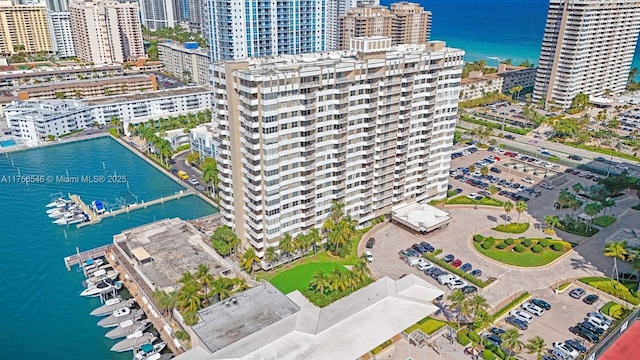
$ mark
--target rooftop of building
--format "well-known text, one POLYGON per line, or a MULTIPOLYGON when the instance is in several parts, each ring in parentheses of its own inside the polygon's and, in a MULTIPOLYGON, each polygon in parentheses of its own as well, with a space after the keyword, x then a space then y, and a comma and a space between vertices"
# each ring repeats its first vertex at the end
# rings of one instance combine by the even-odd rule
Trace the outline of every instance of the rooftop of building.
POLYGON ((461 79, 461 85, 464 85, 477 83, 501 78, 500 74, 494 73, 490 73, 492 74, 486 74, 482 75, 479 77, 470 77, 461 79))
MULTIPOLYGON (((398 280, 385 277, 323 308, 319 308, 312 304, 299 292, 295 291, 287 295, 288 301, 283 299, 283 295, 269 285, 258 285, 266 288, 255 294, 260 300, 256 309, 254 303, 235 294, 236 302, 219 303, 200 312, 211 310, 205 316, 207 320, 193 327, 197 335, 204 334, 207 347, 220 345, 214 336, 221 336, 229 345, 210 355, 202 349, 195 348, 177 357, 176 360, 203 360, 226 359, 263 360, 290 360, 299 359, 314 360, 355 359, 437 310, 431 301, 444 292, 413 274, 398 280), (235 308, 243 306, 243 301, 249 303, 249 309, 234 315, 235 308), (259 323, 268 326, 255 326, 253 322, 259 323), (280 313, 272 314, 277 309, 282 309, 280 313)), ((244 293, 252 296, 251 289, 244 293)))
POLYGON ((144 74, 133 74, 135 75, 130 75, 114 77, 106 77, 94 79, 72 80, 49 83, 43 83, 28 85, 22 85, 13 87, 11 88, 18 92, 32 92, 39 89, 46 91, 51 91, 67 89, 71 88, 71 89, 88 86, 95 86, 115 84, 137 83, 141 82, 152 81, 152 75, 144 74))
POLYGON ((445 225, 452 219, 448 212, 427 204, 412 203, 394 209, 392 213, 393 220, 400 222, 404 225, 409 227, 416 231, 431 231, 438 227, 445 225))
MULTIPOLYGON (((249 69, 239 69, 239 71, 255 75, 263 75, 278 72, 299 72, 301 66, 318 69, 327 66, 331 66, 340 63, 354 63, 366 61, 361 52, 354 50, 337 50, 331 51, 320 52, 292 55, 286 54, 265 58, 252 58, 225 62, 228 63, 248 63, 249 69)), ((392 59, 429 54, 441 54, 457 52, 462 53, 464 50, 447 47, 443 41, 431 41, 426 44, 404 44, 394 45, 388 48, 378 48, 378 53, 385 53, 384 58, 378 59, 382 62, 392 59)), ((352 43, 355 41, 378 41, 382 42, 390 38, 378 36, 363 38, 352 38, 352 43)))
POLYGON ((10 112, 19 112, 20 115, 14 115, 14 118, 22 117, 22 118, 35 120, 42 119, 46 119, 54 116, 58 116, 67 112, 72 112, 85 107, 83 102, 79 100, 70 100, 57 99, 55 100, 35 100, 21 101, 15 100, 9 105, 4 108, 5 113, 10 112))
POLYGON ((163 42, 158 44, 159 47, 165 47, 182 52, 186 53, 203 55, 207 56, 208 54, 206 49, 204 48, 199 47, 194 49, 188 48, 185 47, 185 44, 180 43, 176 42, 163 42))
POLYGON ((184 272, 195 272, 199 264, 204 264, 209 266, 211 274, 215 276, 225 274, 229 271, 215 256, 212 249, 205 244, 200 233, 187 222, 178 218, 174 218, 156 222, 128 230, 114 236, 114 243, 121 248, 129 258, 140 260, 138 268, 156 287, 170 291, 178 287, 178 281, 184 272), (149 257, 153 261, 137 258, 141 254, 149 257))
MULTIPOLYGON (((83 66, 78 65, 74 66, 45 66, 32 69, 21 69, 17 68, 14 70, 0 71, 0 76, 5 79, 16 78, 21 78, 27 75, 32 75, 43 76, 49 75, 54 76, 65 73, 83 73, 95 71, 107 71, 112 70, 114 71, 123 70, 122 65, 89 65, 83 66)), ((13 68, 20 64, 12 65, 13 68)))
POLYGON ((176 88, 153 91, 148 91, 139 93, 118 95, 100 98, 96 98, 85 100, 88 105, 102 105, 120 102, 142 101, 163 98, 163 97, 182 96, 192 94, 201 94, 211 92, 207 86, 187 86, 176 88))

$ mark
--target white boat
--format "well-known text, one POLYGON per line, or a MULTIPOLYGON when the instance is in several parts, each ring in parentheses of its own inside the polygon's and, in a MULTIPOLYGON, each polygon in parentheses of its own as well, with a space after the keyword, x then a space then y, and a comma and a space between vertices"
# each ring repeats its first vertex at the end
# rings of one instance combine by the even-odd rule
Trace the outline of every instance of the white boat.
POLYGON ((75 204, 70 204, 63 207, 58 207, 49 209, 45 212, 51 216, 51 214, 64 213, 73 210, 77 209, 77 205, 75 204))
POLYGON ((127 320, 118 324, 118 326, 107 333, 105 337, 112 339, 116 339, 125 337, 137 331, 143 331, 151 326, 151 321, 147 319, 137 321, 127 320))
POLYGON ((144 314, 143 310, 139 309, 130 310, 129 314, 117 317, 113 314, 99 321, 98 325, 102 327, 114 327, 119 326, 119 324, 124 322, 128 320, 136 321, 140 319, 144 314))
POLYGON ((100 269, 95 271, 90 274, 87 279, 82 282, 84 288, 88 288, 96 284, 101 281, 106 279, 115 280, 119 276, 119 272, 110 267, 109 269, 100 269))
POLYGON ((123 340, 119 342, 112 346, 111 351, 118 352, 123 352, 127 351, 132 350, 136 347, 140 346, 147 343, 155 341, 157 338, 156 336, 150 333, 145 333, 141 331, 137 331, 131 334, 130 334, 123 340))
POLYGON ((101 214, 105 213, 106 209, 105 209, 103 204, 98 200, 96 200, 91 203, 91 207, 93 211, 97 214, 101 214))
POLYGON ((69 204, 72 204, 73 202, 72 200, 61 198, 57 198, 52 202, 46 205, 48 206, 45 207, 63 207, 69 204))
POLYGON ((84 290, 80 294, 80 296, 95 297, 105 293, 120 289, 122 285, 119 281, 115 281, 108 279, 104 279, 98 283, 84 290))
MULTIPOLYGON (((160 342, 155 344, 148 343, 141 346, 133 349, 134 355, 132 360, 154 360, 161 359, 162 354, 160 354, 162 350, 166 347, 166 342, 160 342)), ((164 354, 169 356, 166 358, 171 358, 172 354, 164 354)))
POLYGON ((95 316, 104 316, 114 313, 112 312, 124 306, 128 307, 132 307, 136 301, 134 299, 130 299, 125 301, 121 300, 118 296, 117 298, 109 299, 102 305, 91 312, 90 315, 95 316), (116 303, 115 300, 119 300, 116 303))
POLYGON ((82 222, 83 222, 88 219, 87 215, 82 212, 75 212, 71 213, 68 213, 53 222, 54 223, 60 225, 67 225, 76 224, 82 222))

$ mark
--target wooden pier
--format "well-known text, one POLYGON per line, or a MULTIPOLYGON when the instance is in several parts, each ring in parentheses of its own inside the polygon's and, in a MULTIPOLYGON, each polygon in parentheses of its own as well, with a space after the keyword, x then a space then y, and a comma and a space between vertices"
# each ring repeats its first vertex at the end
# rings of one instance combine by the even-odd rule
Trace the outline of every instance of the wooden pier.
POLYGON ((73 255, 65 257, 64 260, 67 270, 71 271, 71 266, 76 265, 80 265, 87 260, 96 258, 101 257, 106 257, 106 253, 112 249, 114 245, 110 244, 79 253, 79 249, 76 247, 77 253, 73 255))
POLYGON ((103 218, 114 217, 120 214, 127 213, 135 210, 142 209, 158 204, 162 204, 167 201, 176 200, 186 196, 194 195, 193 191, 186 189, 188 190, 181 190, 175 194, 157 199, 151 201, 131 204, 128 205, 119 209, 109 211, 102 214, 96 214, 82 201, 78 195, 69 195, 71 200, 75 202, 89 215, 90 219, 89 221, 77 224, 77 228, 81 228, 85 226, 92 225, 101 222, 103 218))

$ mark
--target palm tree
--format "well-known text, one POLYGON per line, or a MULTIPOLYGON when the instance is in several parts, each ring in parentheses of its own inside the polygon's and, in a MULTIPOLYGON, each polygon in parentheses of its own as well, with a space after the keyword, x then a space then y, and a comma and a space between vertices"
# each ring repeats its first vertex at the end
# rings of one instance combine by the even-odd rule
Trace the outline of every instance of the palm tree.
POLYGON ((579 183, 574 183, 576 184, 572 185, 572 188, 575 193, 576 194, 577 194, 585 188, 579 183))
POLYGON ((330 216, 334 223, 336 223, 340 221, 344 215, 344 207, 345 207, 344 203, 340 202, 335 202, 332 204, 331 211, 331 216, 330 216))
POLYGON ((519 223, 519 221, 521 214, 527 210, 528 208, 527 204, 523 201, 518 201, 515 205, 515 209, 518 214, 517 223, 519 223))
POLYGON ((492 324, 495 320, 495 316, 494 316, 490 314, 486 311, 481 309, 477 312, 479 313, 474 313, 474 326, 482 331, 484 329, 492 324))
POLYGON ((482 166, 480 170, 481 171, 481 175, 484 177, 486 177, 488 175, 489 169, 487 166, 482 166))
POLYGON ((511 354, 516 354, 520 352, 524 346, 524 343, 519 338, 523 335, 515 328, 510 328, 500 337, 503 341, 502 346, 506 349, 508 349, 511 354))
POLYGON ((476 169, 475 165, 471 164, 472 165, 469 165, 468 169, 470 174, 475 172, 476 170, 476 169))
POLYGON ((200 154, 199 154, 196 152, 190 152, 186 157, 186 161, 191 164, 197 164, 200 160, 200 154))
POLYGON ((185 286, 189 284, 195 284, 198 282, 197 281, 193 274, 187 271, 185 272, 183 272, 181 277, 178 281, 178 283, 184 284, 182 285, 185 286))
POLYGON ((329 274, 328 282, 329 282, 328 288, 330 292, 333 291, 344 291, 348 288, 349 284, 348 285, 348 280, 345 275, 346 271, 342 271, 336 266, 329 274))
POLYGON ((368 261, 365 255, 362 255, 358 260, 358 262, 353 266, 352 271, 357 281, 361 284, 366 282, 369 278, 370 274, 370 270, 368 266, 368 261))
POLYGON ((544 216, 544 222, 549 225, 550 228, 556 227, 560 225, 560 221, 558 217, 554 215, 548 215, 544 216))
POLYGON ((474 320, 475 322, 475 318, 480 314, 481 311, 487 312, 485 311, 489 308, 489 304, 486 299, 482 296, 478 294, 477 294, 467 299, 469 305, 474 316, 474 320))
POLYGON ((527 353, 532 354, 536 354, 537 358, 537 360, 541 360, 542 358, 542 353, 544 352, 546 345, 544 339, 539 336, 526 340, 529 342, 525 345, 526 350, 527 348, 527 353))
POLYGON ((219 178, 219 173, 216 161, 212 158, 206 158, 201 162, 200 167, 203 173, 202 177, 204 181, 210 185, 214 192, 215 195, 216 190, 220 181, 219 178))
POLYGON ((514 206, 514 204, 510 201, 506 201, 503 205, 504 210, 506 213, 506 217, 505 222, 505 224, 508 218, 509 220, 509 213, 513 210, 514 206))
POLYGON ((298 233, 294 239, 293 240, 293 247, 295 252, 297 253, 298 251, 303 252, 305 245, 305 239, 304 241, 305 235, 302 233, 298 233))
POLYGON ((491 184, 487 189, 491 195, 492 196, 493 196, 500 191, 499 190, 494 184, 491 184))
POLYGON ((329 280, 322 271, 317 271, 314 275, 310 283, 310 288, 323 294, 328 290, 329 284, 329 280))
POLYGON ((183 319, 186 325, 191 326, 192 326, 198 323, 199 319, 198 315, 196 311, 188 311, 190 312, 187 312, 183 315, 183 319))
POLYGON ((231 290, 234 286, 233 280, 222 277, 218 277, 212 284, 211 291, 207 295, 212 298, 216 297, 220 301, 231 296, 232 292, 231 290))
POLYGON ((277 252, 276 254, 276 249, 274 246, 270 246, 266 248, 264 256, 264 260, 268 263, 271 263, 275 261, 278 257, 277 252))
POLYGON ((315 249, 317 244, 321 241, 321 237, 318 229, 314 227, 310 230, 308 234, 308 238, 310 246, 313 246, 314 250, 314 257, 315 255, 315 249))
POLYGON ((465 317, 471 313, 471 309, 467 301, 466 296, 461 290, 456 290, 447 297, 447 300, 451 301, 450 308, 455 310, 458 313, 456 318, 458 323, 461 323, 463 317, 465 317))
POLYGON ((208 294, 208 289, 212 284, 215 278, 209 272, 209 267, 205 264, 199 264, 197 268, 196 272, 194 276, 202 289, 204 294, 208 294))
POLYGON ((176 299, 181 309, 195 312, 199 309, 202 303, 202 300, 200 292, 200 288, 197 283, 188 283, 183 285, 177 293, 176 299))
POLYGON ((616 277, 616 281, 619 281, 619 277, 617 265, 617 259, 624 260, 628 254, 627 247, 627 241, 613 241, 604 246, 604 255, 608 257, 613 257, 614 263, 611 276, 615 273, 616 277))
POLYGON ((281 254, 286 255, 292 253, 294 248, 291 235, 289 233, 285 233, 282 237, 279 242, 278 249, 280 250, 281 254))
POLYGON ((122 123, 118 116, 112 116, 110 119, 110 124, 115 126, 117 131, 118 136, 120 133, 120 126, 122 123))
POLYGON ((242 269, 246 271, 253 272, 253 265, 261 260, 257 257, 257 256, 253 247, 249 245, 249 247, 242 256, 240 260, 240 265, 242 269))
POLYGON ((591 217, 588 223, 587 228, 588 229, 590 228, 593 221, 593 219, 596 215, 602 211, 602 205, 594 202, 595 203, 590 203, 584 206, 584 213, 591 217))

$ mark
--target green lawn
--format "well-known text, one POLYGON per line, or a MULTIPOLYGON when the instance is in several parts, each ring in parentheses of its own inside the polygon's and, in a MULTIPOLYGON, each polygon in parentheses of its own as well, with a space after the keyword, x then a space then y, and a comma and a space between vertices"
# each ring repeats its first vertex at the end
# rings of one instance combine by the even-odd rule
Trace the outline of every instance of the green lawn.
POLYGON ((427 317, 403 331, 408 334, 409 334, 417 329, 419 329, 423 332, 428 335, 432 334, 438 330, 446 325, 446 322, 427 317))
POLYGON ((612 224, 617 220, 614 216, 606 215, 605 216, 601 216, 594 219, 593 220, 593 224, 604 228, 612 224))
POLYGON ((458 204, 479 205, 483 205, 500 207, 503 206, 503 202, 499 200, 491 198, 483 198, 480 200, 471 199, 466 196, 462 195, 462 196, 455 197, 446 201, 445 204, 458 204))
MULTIPOLYGON (((515 251, 514 247, 521 243, 522 239, 516 239, 513 244, 501 249, 494 246, 488 249, 482 248, 482 243, 474 241, 473 243, 476 250, 482 254, 492 259, 508 265, 524 267, 533 267, 542 266, 550 263, 571 249, 571 244, 561 241, 550 241, 550 244, 557 243, 563 243, 563 251, 556 251, 546 246, 540 253, 533 253, 532 248, 540 239, 530 239, 532 243, 531 247, 525 247, 522 252, 515 251)), ((496 245, 503 241, 500 239, 496 239, 496 245)))
POLYGON ((497 226, 493 228, 493 230, 506 233, 519 234, 526 232, 529 228, 530 224, 528 223, 511 223, 509 224, 502 224, 497 226))
POLYGON ((311 263, 301 264, 286 270, 271 279, 270 282, 277 288, 284 293, 287 294, 295 290, 303 291, 308 289, 309 284, 313 277, 314 273, 321 271, 325 273, 329 273, 336 267, 346 270, 341 264, 333 262, 317 262, 311 263))

